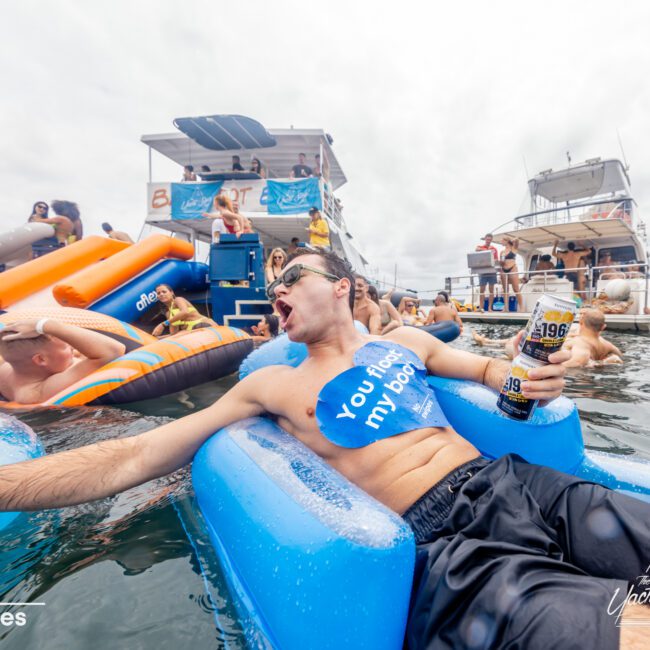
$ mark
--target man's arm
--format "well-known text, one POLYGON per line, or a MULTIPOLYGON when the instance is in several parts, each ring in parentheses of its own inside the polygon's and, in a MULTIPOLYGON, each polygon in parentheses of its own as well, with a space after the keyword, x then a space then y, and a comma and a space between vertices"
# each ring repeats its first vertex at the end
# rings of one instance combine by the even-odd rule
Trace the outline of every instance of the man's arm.
POLYGON ((171 472, 189 463, 202 443, 216 431, 238 420, 260 414, 265 410, 257 397, 264 390, 263 381, 274 381, 266 375, 265 370, 278 371, 270 368, 258 371, 240 382, 225 395, 208 408, 134 437, 106 441, 28 461, 0 467, 0 510, 27 511, 67 506, 107 497, 171 472))
MULTIPOLYGON (((501 390, 510 367, 510 361, 484 357, 450 347, 430 335, 415 328, 402 328, 390 333, 386 338, 392 338, 419 354, 429 371, 437 376, 475 381, 496 390, 501 390)), ((522 385, 522 394, 531 399, 537 399, 547 402, 559 396, 565 384, 564 379, 565 369, 562 363, 570 357, 568 351, 559 351, 549 356, 549 365, 530 370, 526 381, 522 385)), ((514 344, 517 350, 522 331, 515 339, 514 344)))
POLYGON ((582 367, 587 366, 591 359, 591 350, 588 345, 582 343, 578 336, 568 350, 569 358, 562 363, 565 368, 582 367))
POLYGON ((381 312, 379 307, 373 302, 369 306, 369 318, 368 329, 370 334, 377 335, 381 335, 382 330, 381 319, 381 312))

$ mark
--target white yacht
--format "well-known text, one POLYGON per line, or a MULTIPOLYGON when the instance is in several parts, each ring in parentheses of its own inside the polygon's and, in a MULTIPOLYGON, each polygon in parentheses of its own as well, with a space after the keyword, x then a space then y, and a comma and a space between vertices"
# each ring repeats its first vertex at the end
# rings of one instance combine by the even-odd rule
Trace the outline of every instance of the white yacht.
MULTIPOLYGON (((609 329, 650 330, 650 316, 645 312, 648 305, 648 273, 645 224, 639 217, 636 203, 632 195, 628 171, 620 160, 594 158, 558 171, 550 169, 541 172, 528 181, 530 196, 530 210, 494 231, 494 242, 501 245, 507 240, 519 240, 518 265, 520 274, 523 311, 468 311, 461 314, 462 320, 478 322, 525 322, 541 292, 567 297, 576 296, 582 304, 598 306, 605 314, 609 329), (580 268, 536 271, 541 256, 553 254, 554 249, 566 251, 570 242, 578 250, 586 251, 580 268), (585 287, 581 292, 574 282, 576 272, 585 276, 585 287), (608 266, 604 261, 608 253, 612 256, 608 266)), ((471 275, 447 279, 447 288, 459 296, 459 286, 464 285, 469 292, 467 303, 478 304, 479 289, 478 274, 488 272, 489 268, 472 268, 471 275)), ((516 307, 510 299, 511 310, 516 307)))

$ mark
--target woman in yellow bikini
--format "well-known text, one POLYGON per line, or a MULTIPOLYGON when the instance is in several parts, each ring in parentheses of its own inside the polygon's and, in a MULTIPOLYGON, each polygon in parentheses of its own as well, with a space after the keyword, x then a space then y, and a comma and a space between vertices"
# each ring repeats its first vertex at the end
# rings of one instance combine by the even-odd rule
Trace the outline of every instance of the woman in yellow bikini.
POLYGON ((166 316, 166 320, 155 328, 152 333, 154 336, 161 337, 166 327, 169 327, 169 334, 175 334, 181 331, 189 331, 200 328, 214 326, 218 325, 213 320, 201 315, 198 311, 189 301, 184 298, 175 296, 173 289, 168 284, 160 284, 155 289, 157 297, 163 311, 166 316))

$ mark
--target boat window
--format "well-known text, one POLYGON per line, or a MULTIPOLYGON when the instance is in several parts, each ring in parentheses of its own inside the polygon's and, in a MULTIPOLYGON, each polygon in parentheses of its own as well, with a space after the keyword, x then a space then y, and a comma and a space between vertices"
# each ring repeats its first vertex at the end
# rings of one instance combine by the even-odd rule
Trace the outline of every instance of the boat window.
POLYGON ((539 255, 533 255, 530 260, 529 267, 529 271, 533 271, 536 269, 539 259, 539 255))
POLYGON ((636 259, 637 255, 634 246, 627 245, 629 246, 607 247, 604 246, 598 250, 598 255, 597 259, 601 258, 603 251, 607 251, 611 253, 613 262, 625 263, 636 259))

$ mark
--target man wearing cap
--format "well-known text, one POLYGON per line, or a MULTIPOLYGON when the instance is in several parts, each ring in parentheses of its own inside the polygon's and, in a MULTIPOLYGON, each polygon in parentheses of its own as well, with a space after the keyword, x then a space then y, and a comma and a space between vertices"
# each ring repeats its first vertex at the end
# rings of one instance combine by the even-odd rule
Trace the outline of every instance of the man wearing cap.
POLYGON ((327 249, 330 247, 330 241, 329 228, 326 221, 322 217, 321 213, 316 207, 312 207, 309 211, 309 215, 311 218, 311 223, 307 229, 310 234, 310 245, 314 247, 321 247, 327 249))
MULTIPOLYGON (((486 285, 488 286, 488 311, 492 311, 494 295, 494 287, 497 281, 496 269, 495 271, 479 274, 479 297, 480 311, 483 311, 486 285)), ((499 257, 497 249, 492 245, 493 235, 489 233, 482 239, 485 243, 477 246, 475 251, 491 251, 494 265, 498 263, 499 257)))

